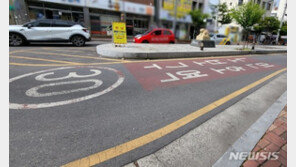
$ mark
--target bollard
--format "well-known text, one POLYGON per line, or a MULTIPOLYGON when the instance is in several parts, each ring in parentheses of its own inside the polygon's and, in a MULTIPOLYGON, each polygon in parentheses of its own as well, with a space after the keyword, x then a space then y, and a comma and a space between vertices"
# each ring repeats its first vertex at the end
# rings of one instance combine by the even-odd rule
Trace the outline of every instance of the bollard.
POLYGON ((204 47, 204 43, 202 41, 200 44, 200 50, 203 51, 204 47))
POLYGON ((255 48, 255 43, 253 43, 252 48, 253 51, 255 48))

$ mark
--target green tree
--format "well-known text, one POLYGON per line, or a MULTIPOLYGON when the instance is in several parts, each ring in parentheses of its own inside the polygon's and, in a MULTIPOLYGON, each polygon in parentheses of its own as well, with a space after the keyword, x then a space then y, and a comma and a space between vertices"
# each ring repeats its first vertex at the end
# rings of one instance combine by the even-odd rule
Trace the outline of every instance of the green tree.
POLYGON ((194 27, 195 27, 195 31, 196 33, 194 34, 198 34, 200 29, 201 28, 205 28, 206 24, 206 20, 209 16, 208 14, 204 14, 201 10, 194 10, 190 11, 190 13, 194 27))
POLYGON ((244 31, 243 31, 245 38, 243 39, 247 40, 248 35, 251 30, 256 23, 260 23, 258 22, 263 18, 261 17, 265 14, 265 10, 263 9, 257 4, 250 2, 249 2, 242 5, 237 8, 232 10, 231 15, 234 20, 240 25, 241 25, 244 31))
POLYGON ((222 4, 217 5, 218 11, 218 21, 221 25, 226 24, 228 24, 232 22, 232 18, 230 13, 230 9, 229 11, 226 3, 224 3, 222 4))
POLYGON ((287 22, 283 22, 280 32, 280 35, 286 36, 287 34, 287 22))
POLYGON ((277 33, 277 31, 280 27, 280 21, 275 17, 266 17, 261 21, 260 21, 259 25, 261 26, 263 31, 269 32, 275 34, 273 33, 277 33))

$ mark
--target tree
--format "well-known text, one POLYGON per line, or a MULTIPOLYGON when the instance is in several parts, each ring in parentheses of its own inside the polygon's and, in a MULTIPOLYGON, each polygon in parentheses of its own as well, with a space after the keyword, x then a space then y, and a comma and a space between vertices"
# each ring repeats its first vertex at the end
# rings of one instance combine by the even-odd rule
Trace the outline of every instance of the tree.
POLYGON ((259 24, 262 28, 262 30, 268 32, 273 33, 277 33, 277 31, 280 27, 280 21, 275 17, 265 17, 262 21, 261 20, 259 24))
POLYGON ((193 10, 191 11, 190 12, 190 13, 194 27, 195 27, 195 31, 196 33, 194 35, 199 33, 200 28, 205 28, 206 24, 206 20, 209 16, 208 14, 204 14, 201 10, 193 10))
POLYGON ((218 21, 221 25, 226 24, 228 24, 232 22, 232 18, 230 14, 230 9, 229 11, 226 3, 222 3, 224 4, 220 4, 217 6, 218 10, 218 21))
POLYGON ((260 23, 258 22, 263 18, 261 17, 265 14, 265 10, 260 7, 259 5, 252 2, 249 2, 242 5, 237 8, 232 10, 231 15, 234 20, 239 24, 241 25, 244 31, 243 32, 245 36, 245 41, 248 37, 248 35, 250 31, 256 23, 260 23))
POLYGON ((280 35, 286 36, 287 34, 287 22, 283 22, 280 32, 280 35))

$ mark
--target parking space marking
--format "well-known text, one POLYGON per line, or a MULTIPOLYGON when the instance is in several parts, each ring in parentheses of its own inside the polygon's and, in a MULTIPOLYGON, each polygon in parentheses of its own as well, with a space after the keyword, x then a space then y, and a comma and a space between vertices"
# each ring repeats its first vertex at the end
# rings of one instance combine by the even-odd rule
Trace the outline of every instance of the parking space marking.
POLYGON ((42 81, 44 82, 44 79, 47 79, 48 82, 42 84, 34 87, 26 91, 26 96, 37 97, 43 97, 59 95, 63 95, 75 92, 88 91, 97 88, 103 84, 103 81, 98 79, 89 79, 87 78, 97 76, 101 74, 101 70, 112 72, 116 74, 117 78, 114 83, 106 88, 97 92, 91 92, 91 94, 85 95, 81 97, 78 97, 70 99, 65 99, 60 101, 50 102, 46 102, 34 104, 23 104, 15 103, 10 101, 9 108, 12 109, 30 109, 45 108, 58 106, 76 103, 91 99, 105 94, 113 90, 123 83, 124 79, 123 73, 115 69, 107 67, 98 67, 90 66, 86 67, 78 67, 80 68, 88 68, 92 74, 84 75, 79 75, 73 71, 68 73, 68 75, 63 77, 55 78, 43 78, 48 75, 53 75, 55 71, 62 70, 77 68, 77 67, 63 67, 57 68, 38 71, 25 74, 10 79, 9 82, 10 83, 17 81, 23 78, 32 76, 33 75, 40 74, 34 79, 38 80, 38 76, 43 79, 42 81), (60 85, 66 85, 80 83, 89 83, 87 82, 94 83, 92 86, 75 89, 56 92, 53 91, 55 89, 51 88, 52 92, 46 93, 38 93, 37 91, 42 88, 47 87, 54 87, 60 85), (71 81, 68 80, 60 82, 51 82, 54 80, 64 80, 71 78, 78 78, 81 80, 71 81), (81 78, 85 78, 82 81, 81 78))
POLYGON ((255 87, 265 82, 279 74, 287 70, 285 68, 275 72, 256 81, 234 92, 227 95, 220 99, 215 101, 200 109, 166 126, 140 137, 127 142, 105 150, 91 155, 71 162, 64 165, 61 167, 73 167, 82 166, 87 167, 97 165, 101 163, 116 157, 133 150, 145 145, 162 137, 180 128, 198 118, 229 101, 255 87))
POLYGON ((20 59, 26 59, 31 60, 44 61, 51 62, 60 63, 67 64, 78 65, 82 65, 82 63, 71 62, 67 61, 55 60, 50 59, 36 58, 29 57, 19 56, 10 55, 10 57, 20 59))

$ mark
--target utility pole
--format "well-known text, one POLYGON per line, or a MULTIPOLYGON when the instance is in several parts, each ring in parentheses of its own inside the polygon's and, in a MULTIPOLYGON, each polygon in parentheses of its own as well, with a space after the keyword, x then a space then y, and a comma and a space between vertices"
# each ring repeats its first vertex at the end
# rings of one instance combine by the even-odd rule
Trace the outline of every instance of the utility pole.
POLYGON ((159 4, 158 0, 154 0, 154 6, 155 8, 154 13, 155 11, 154 16, 154 20, 158 28, 159 26, 159 13, 160 7, 159 9, 159 4))
POLYGON ((279 37, 280 33, 280 29, 281 30, 285 15, 286 15, 287 4, 287 0, 286 1, 284 11, 282 16, 280 24, 280 28, 278 30, 276 40, 276 44, 278 44, 279 37))
POLYGON ((176 28, 177 14, 177 10, 178 0, 174 0, 174 14, 173 27, 173 32, 176 36, 176 28))

